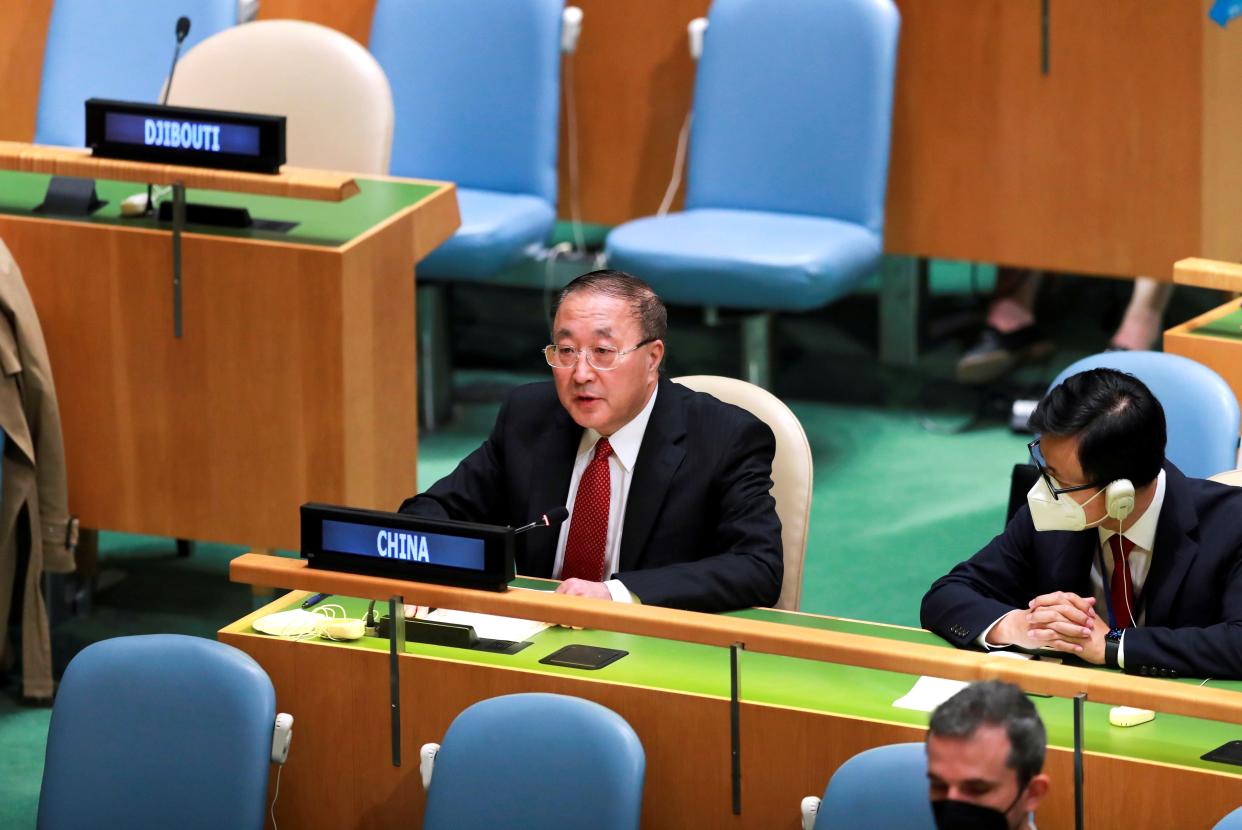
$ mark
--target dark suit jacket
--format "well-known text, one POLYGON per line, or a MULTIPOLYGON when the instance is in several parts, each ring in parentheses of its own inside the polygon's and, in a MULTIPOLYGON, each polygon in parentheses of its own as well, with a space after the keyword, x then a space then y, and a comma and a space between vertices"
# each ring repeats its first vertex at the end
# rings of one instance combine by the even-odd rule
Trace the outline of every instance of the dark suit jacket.
MULTIPOLYGON (((614 575, 644 603, 707 611, 773 605, 779 596, 783 571, 781 528, 770 492, 775 439, 769 427, 748 412, 662 378, 634 469, 623 524, 618 573, 614 575)), ((518 387, 505 400, 489 438, 450 474, 422 494, 403 502, 400 512, 511 526, 525 525, 553 507, 567 504, 574 460, 583 431, 560 404, 552 381, 518 387)), ((530 576, 551 577, 559 529, 534 530, 518 537, 517 571, 530 576)))
MULTIPOLYGON (((1147 615, 1142 626, 1128 630, 1124 637, 1125 672, 1147 675, 1242 678, 1242 488, 1186 477, 1166 460, 1166 492, 1158 521, 1151 566, 1139 600, 1147 615)), ((999 537, 933 584, 922 601, 921 624, 960 647, 970 646, 993 621, 1014 608, 1025 607, 1033 597, 1060 589, 1091 597, 1090 570, 1100 540, 1096 528, 1077 532, 1035 532, 1028 507, 1023 506, 999 537)))

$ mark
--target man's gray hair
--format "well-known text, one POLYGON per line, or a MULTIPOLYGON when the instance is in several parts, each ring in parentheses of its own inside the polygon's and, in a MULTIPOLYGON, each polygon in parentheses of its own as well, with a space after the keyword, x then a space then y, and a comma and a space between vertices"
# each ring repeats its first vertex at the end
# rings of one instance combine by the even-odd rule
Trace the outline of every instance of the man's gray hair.
POLYGON ((635 317, 639 322, 643 340, 649 341, 665 339, 667 329, 667 312, 663 303, 651 287, 641 279, 625 272, 613 270, 597 270, 577 277, 563 288, 557 297, 552 310, 553 319, 564 300, 573 293, 588 291, 623 300, 629 304, 635 317))
POLYGON ((970 738, 981 724, 1004 727, 1010 743, 1010 751, 1005 764, 1016 771, 1020 786, 1024 786, 1042 770, 1046 752, 1046 731, 1035 707, 1018 686, 998 681, 972 683, 936 708, 931 717, 928 734, 939 737, 970 738))

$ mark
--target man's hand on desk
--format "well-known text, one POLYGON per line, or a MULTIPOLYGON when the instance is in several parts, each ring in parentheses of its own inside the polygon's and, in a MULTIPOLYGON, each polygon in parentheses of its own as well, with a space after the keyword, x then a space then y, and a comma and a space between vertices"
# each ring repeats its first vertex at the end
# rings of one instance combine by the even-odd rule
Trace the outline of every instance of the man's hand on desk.
POLYGON ((612 600, 612 596, 606 585, 601 582, 595 582, 574 578, 569 578, 562 582, 556 589, 556 593, 601 599, 612 600))
POLYGON ((987 635, 987 643, 994 645, 1016 645, 1029 649, 1047 648, 1071 653, 1091 663, 1100 664, 1104 663, 1104 636, 1107 632, 1107 627, 1094 611, 1095 598, 1083 598, 1071 592, 1057 592, 1037 597, 1031 601, 1027 609, 1016 609, 1003 616, 987 635))

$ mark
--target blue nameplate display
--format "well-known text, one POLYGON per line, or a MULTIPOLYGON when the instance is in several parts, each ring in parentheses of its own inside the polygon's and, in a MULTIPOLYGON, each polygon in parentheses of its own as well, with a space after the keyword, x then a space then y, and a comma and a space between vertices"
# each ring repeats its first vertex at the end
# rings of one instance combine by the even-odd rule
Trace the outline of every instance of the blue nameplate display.
POLYGON ((96 156, 159 163, 168 163, 253 172, 276 173, 285 161, 285 117, 116 101, 92 98, 86 101, 86 142, 96 156))
POLYGON ((302 555, 312 567, 503 591, 514 576, 513 530, 505 527, 424 518, 401 514, 307 503, 301 507, 302 555))

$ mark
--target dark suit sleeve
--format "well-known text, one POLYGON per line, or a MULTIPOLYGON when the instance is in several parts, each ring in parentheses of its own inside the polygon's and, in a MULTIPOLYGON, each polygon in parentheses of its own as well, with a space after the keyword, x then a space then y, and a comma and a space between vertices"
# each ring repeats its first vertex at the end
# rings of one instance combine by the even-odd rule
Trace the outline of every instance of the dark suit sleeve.
POLYGON ((1034 530, 1028 507, 1023 506, 1000 534, 970 559, 955 566, 950 573, 934 582, 924 597, 921 606, 921 625, 960 647, 971 646, 992 623, 1011 610, 1026 606, 1034 595, 1031 588, 1035 583, 1031 563, 1034 530))
POLYGON ((1229 560, 1228 572, 1222 575, 1223 589, 1222 595, 1221 622, 1205 626, 1167 627, 1153 627, 1141 626, 1127 630, 1124 636, 1125 673, 1155 676, 1185 676, 1242 679, 1242 550, 1238 550, 1229 560))
POLYGON ((719 611, 774 604, 779 597, 783 574, 783 551, 780 523, 771 494, 771 466, 775 451, 775 439, 769 426, 750 416, 739 419, 736 431, 720 437, 723 450, 713 478, 713 488, 720 500, 720 518, 711 537, 703 546, 707 554, 697 560, 616 574, 623 584, 644 603, 702 611, 719 611))
POLYGON ((426 517, 485 523, 506 523, 497 517, 502 513, 499 501, 504 491, 503 453, 506 418, 510 404, 507 398, 501 408, 489 437, 475 450, 458 464, 451 474, 438 481, 423 493, 407 499, 399 506, 399 512, 426 517))

